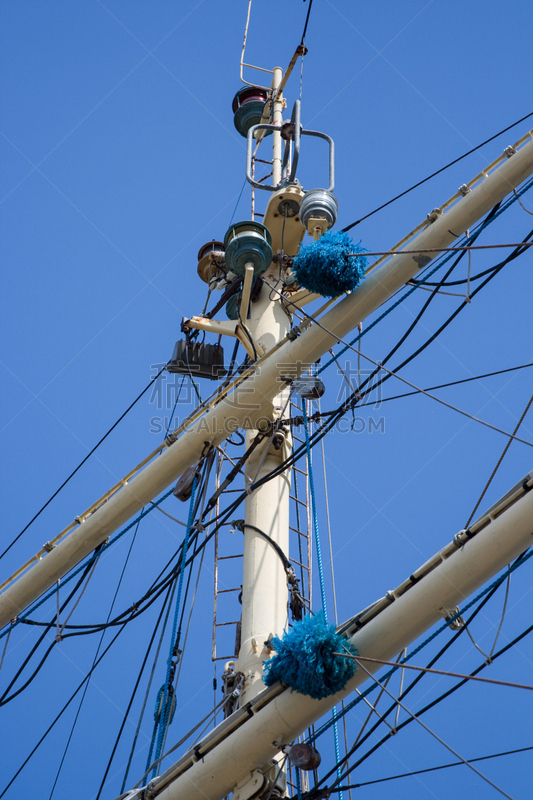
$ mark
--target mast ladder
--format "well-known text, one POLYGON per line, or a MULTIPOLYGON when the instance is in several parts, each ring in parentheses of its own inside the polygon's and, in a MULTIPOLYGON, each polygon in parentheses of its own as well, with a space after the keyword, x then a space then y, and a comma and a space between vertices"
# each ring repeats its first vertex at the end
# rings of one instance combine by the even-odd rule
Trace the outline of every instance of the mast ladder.
MULTIPOLYGON (((312 591, 311 580, 312 552, 310 530, 311 532, 309 485, 307 466, 307 461, 303 458, 300 462, 302 467, 294 465, 292 469, 292 484, 290 497, 293 506, 291 515, 293 524, 288 525, 299 559, 290 558, 291 563, 295 566, 295 572, 299 576, 302 596, 309 610, 311 605, 312 591)), ((305 440, 297 435, 293 426, 292 435, 295 446, 305 445, 305 440)), ((291 416, 299 415, 300 407, 291 400, 290 405, 291 416)))
MULTIPOLYGON (((219 614, 219 599, 221 595, 239 595, 242 591, 242 586, 235 587, 230 585, 233 578, 228 577, 229 587, 225 580, 221 580, 219 573, 221 562, 231 564, 237 559, 243 559, 243 552, 220 555, 220 542, 219 538, 220 530, 216 530, 214 540, 214 593, 212 639, 212 662, 236 660, 240 648, 241 630, 240 612, 238 620, 220 621, 219 614), (227 627, 235 625, 234 652, 226 655, 217 655, 217 635, 218 629, 227 627)), ((224 461, 229 461, 234 467, 235 463, 226 453, 219 449, 218 456, 218 466, 216 480, 216 490, 221 482, 221 474, 224 461)), ((219 514, 219 498, 228 492, 241 491, 233 488, 224 490, 217 499, 216 514, 219 514)))

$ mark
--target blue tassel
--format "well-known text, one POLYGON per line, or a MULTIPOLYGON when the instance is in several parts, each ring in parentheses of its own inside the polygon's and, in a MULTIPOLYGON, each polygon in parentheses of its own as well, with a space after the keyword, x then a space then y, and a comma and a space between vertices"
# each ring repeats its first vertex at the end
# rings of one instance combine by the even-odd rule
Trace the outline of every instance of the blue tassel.
POLYGON ((364 277, 367 260, 362 254, 366 251, 359 244, 355 244, 347 234, 342 232, 327 232, 314 243, 302 248, 294 260, 293 269, 297 282, 307 290, 327 297, 336 297, 348 291, 353 291, 364 277), (361 255, 349 256, 354 253, 360 253, 361 255))
POLYGON ((328 625, 322 612, 312 617, 308 616, 301 621, 295 623, 290 632, 285 632, 282 638, 273 637, 271 641, 276 653, 272 658, 263 663, 264 674, 263 679, 266 685, 271 686, 279 680, 299 693, 308 695, 315 699, 322 699, 340 691, 356 671, 356 662, 352 659, 335 656, 335 652, 344 652, 354 655, 358 654, 345 638, 335 632, 335 626, 328 625))

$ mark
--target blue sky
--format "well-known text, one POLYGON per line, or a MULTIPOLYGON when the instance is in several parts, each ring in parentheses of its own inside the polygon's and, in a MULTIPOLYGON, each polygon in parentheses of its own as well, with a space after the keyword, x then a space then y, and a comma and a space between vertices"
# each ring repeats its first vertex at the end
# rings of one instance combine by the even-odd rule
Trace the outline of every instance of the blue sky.
MULTIPOLYGON (((196 253, 205 240, 222 239, 231 220, 250 217, 250 188, 243 190, 245 142, 234 130, 230 103, 240 85, 238 68, 247 4, 244 0, 177 2, 3 2, 0 63, 3 101, 0 125, 2 260, 2 413, 4 541, 10 542, 150 380, 154 366, 169 359, 183 317, 201 312, 206 290, 196 274, 196 253)), ((517 1, 509 9, 496 2, 356 2, 313 0, 302 79, 302 123, 335 138, 339 228, 359 218, 532 110, 530 85, 532 21, 530 3, 517 1)), ((367 412, 384 421, 384 432, 363 433, 332 434, 325 443, 339 619, 347 618, 398 584, 463 527, 505 444, 506 438, 421 396, 387 403, 367 412)), ((531 258, 527 253, 502 271, 428 349, 402 371, 405 378, 426 387, 530 362, 531 258)), ((94 675, 53 798, 95 798, 156 616, 153 609, 127 630, 94 675)), ((172 411, 148 393, 1 562, 7 576, 162 441, 158 422, 172 411)), ((531 699, 512 689, 466 687, 428 714, 426 722, 463 755, 473 757, 530 745, 531 699)), ((67 640, 57 646, 30 687, 2 710, 8 736, 1 765, 2 786, 10 779, 90 666, 97 644, 96 635, 67 640)), ((352 230, 354 239, 370 250, 386 250, 527 131, 531 118, 352 230)), ((178 690, 181 709, 168 734, 176 742, 212 705, 211 621, 213 553, 207 552, 178 690)), ((246 59, 254 65, 285 68, 301 36, 308 2, 253 0, 246 59)), ((531 395, 531 372, 524 370, 441 390, 440 397, 503 429, 512 430, 531 395)), ((141 523, 116 605, 126 608, 151 581, 182 540, 184 530, 156 512, 141 523)), ((412 724, 356 770, 356 782, 448 762, 449 753, 412 724)), ((360 797, 489 797, 484 784, 464 767, 358 790, 360 797)), ((49 797, 76 708, 74 702, 5 797, 49 797)), ((131 540, 127 534, 101 561, 76 612, 80 623, 104 620, 131 540)), ((367 355, 379 361, 402 335, 426 298, 416 292, 364 339, 367 355)), ((501 642, 510 641, 528 625, 530 566, 513 575, 501 642)), ((487 761, 480 768, 515 798, 526 798, 529 754, 487 761)), ((530 447, 514 442, 482 504, 487 507, 531 468, 530 447)), ((530 231, 532 218, 516 203, 484 234, 483 243, 519 242, 530 231)), ((461 300, 440 295, 392 363, 398 364, 433 332, 461 300)), ((526 639, 490 667, 492 677, 530 683, 531 643, 526 639)), ((138 698, 101 797, 117 796, 141 706, 138 698)), ((324 150, 304 142, 298 176, 306 189, 325 184, 324 150)), ((1 678, 14 673, 36 639, 35 630, 19 625, 9 641, 1 678)), ((473 633, 490 650, 504 602, 500 591, 479 616, 473 633)), ((444 668, 469 671, 483 659, 468 640, 452 649, 444 668)), ((443 679, 426 682, 409 703, 416 709, 448 686, 443 679)), ((343 379, 330 367, 323 407, 334 408, 343 379)), ((144 770, 149 718, 130 774, 134 783, 144 770)), ((495 264, 499 254, 474 252, 471 269, 477 273, 495 264)), ((289 108, 300 93, 299 63, 286 89, 289 108)), ((367 712, 359 705, 347 724, 352 741, 367 712)), ((162 657, 147 706, 150 710, 165 670, 162 657)), ((185 508, 171 498, 162 506, 183 520, 185 508)), ((523 438, 533 441, 531 417, 521 427, 523 438)), ((405 391, 390 380, 382 397, 405 391)), ((39 609, 40 619, 50 619, 54 602, 39 609)), ((330 741, 320 747, 325 761, 332 758, 330 741)), ((320 523, 326 536, 326 509, 320 503, 320 523)), ((533 210, 531 192, 522 201, 533 210)))

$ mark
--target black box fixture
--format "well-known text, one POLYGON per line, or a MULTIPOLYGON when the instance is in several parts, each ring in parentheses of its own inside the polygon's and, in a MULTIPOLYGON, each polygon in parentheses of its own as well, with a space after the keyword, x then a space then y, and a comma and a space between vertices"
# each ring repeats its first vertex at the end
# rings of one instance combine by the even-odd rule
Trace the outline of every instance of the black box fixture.
POLYGON ((194 378, 205 378, 216 380, 226 375, 227 371, 224 366, 224 355, 222 346, 218 344, 214 345, 185 340, 179 340, 175 346, 171 360, 167 365, 167 372, 190 375, 194 378))

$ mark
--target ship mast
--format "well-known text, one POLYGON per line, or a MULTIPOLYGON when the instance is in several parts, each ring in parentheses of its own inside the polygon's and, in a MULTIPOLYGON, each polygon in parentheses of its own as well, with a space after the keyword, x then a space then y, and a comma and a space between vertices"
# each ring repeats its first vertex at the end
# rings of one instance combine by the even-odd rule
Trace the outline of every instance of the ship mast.
MULTIPOLYGON (((246 429, 246 450, 263 436, 246 463, 246 482, 251 489, 245 502, 244 537, 243 599, 240 652, 233 669, 242 676, 238 711, 158 779, 126 796, 170 800, 219 800, 238 787, 240 800, 246 800, 258 794, 257 775, 265 777, 281 749, 367 678, 361 668, 341 693, 320 702, 283 689, 281 685, 265 692, 262 680, 262 663, 270 654, 269 638, 287 628, 288 589, 286 565, 280 554, 288 555, 290 477, 286 470, 257 488, 252 486, 284 463, 290 453, 290 434, 283 422, 286 416, 291 383, 462 234, 533 173, 533 142, 530 137, 488 169, 464 192, 434 211, 402 248, 408 251, 391 257, 355 290, 320 315, 294 328, 286 305, 275 288, 284 268, 283 255, 295 256, 306 229, 315 236, 332 225, 320 212, 302 224, 300 208, 306 193, 294 178, 301 134, 320 136, 330 142, 330 188, 322 193, 328 197, 333 185, 333 144, 326 135, 300 129, 299 104, 294 105, 292 123, 283 123, 283 71, 276 66, 269 91, 268 114, 247 130, 248 152, 264 130, 272 133, 272 184, 263 227, 254 221, 231 226, 226 239, 242 257, 242 296, 238 319, 231 323, 192 317, 184 327, 235 336, 244 344, 251 358, 250 367, 167 439, 157 456, 79 521, 73 531, 8 586, 0 598, 0 626, 7 623, 126 522, 239 427, 246 429), (271 253, 259 271, 252 254, 271 253), (423 259, 410 251, 432 251, 423 259)), ((420 578, 390 594, 363 625, 348 623, 345 631, 361 655, 387 660, 454 608, 462 599, 530 545, 533 477, 529 475, 489 513, 478 530, 463 532, 431 562, 420 568, 420 578)))

